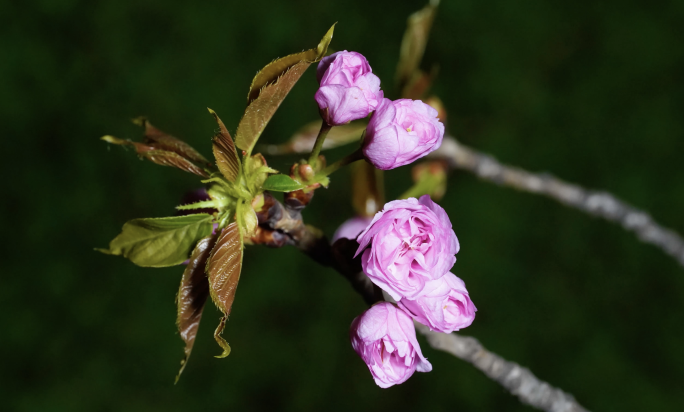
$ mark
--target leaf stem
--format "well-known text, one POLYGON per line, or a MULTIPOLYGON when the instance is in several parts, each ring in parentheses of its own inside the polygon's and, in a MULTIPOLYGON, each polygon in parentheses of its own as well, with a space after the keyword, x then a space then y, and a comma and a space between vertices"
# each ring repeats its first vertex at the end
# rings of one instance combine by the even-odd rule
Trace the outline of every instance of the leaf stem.
POLYGON ((340 168, 356 161, 364 158, 361 148, 354 152, 334 163, 328 166, 319 173, 319 175, 328 176, 340 168))
POLYGON ((314 165, 318 161, 318 157, 321 150, 324 142, 328 134, 332 127, 330 124, 329 126, 325 120, 322 123, 321 128, 316 139, 316 141, 309 158, 309 164, 314 165))

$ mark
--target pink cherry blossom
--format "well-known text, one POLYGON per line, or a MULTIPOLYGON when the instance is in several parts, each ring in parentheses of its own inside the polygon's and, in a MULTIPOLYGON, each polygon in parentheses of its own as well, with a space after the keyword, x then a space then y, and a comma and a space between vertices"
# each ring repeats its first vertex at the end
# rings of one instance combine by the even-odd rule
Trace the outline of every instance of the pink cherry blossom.
POLYGON ((393 101, 384 98, 373 115, 367 127, 362 150, 365 158, 378 169, 387 170, 409 164, 435 150, 440 147, 444 133, 444 126, 437 118, 438 113, 435 109, 419 100, 401 99, 393 101))
POLYGON ((356 52, 340 51, 322 59, 318 65, 317 76, 320 86, 314 97, 319 107, 323 119, 331 126, 345 124, 353 120, 364 118, 370 114, 377 106, 379 102, 383 97, 383 93, 380 89, 380 79, 372 73, 372 69, 364 56, 356 52))
POLYGON ((432 370, 432 366, 422 354, 416 336, 414 324, 410 316, 389 302, 382 302, 373 306, 353 321, 350 330, 351 343, 354 349, 367 365, 377 385, 384 388, 405 382, 415 371, 428 372, 432 370))
POLYGON ((446 212, 438 205, 433 202, 427 194, 418 199, 413 198, 392 201, 385 204, 384 209, 376 214, 367 229, 356 238, 359 244, 356 256, 363 252, 361 260, 363 270, 370 280, 388 293, 397 301, 403 298, 416 299, 422 292, 427 281, 437 279, 446 274, 456 261, 455 255, 459 250, 459 243, 446 212))
POLYGON ((463 281, 450 272, 440 278, 426 282, 425 286, 420 296, 414 300, 404 298, 399 301, 399 306, 413 316, 415 320, 427 326, 434 331, 450 333, 471 325, 475 317, 476 308, 470 298, 463 281))

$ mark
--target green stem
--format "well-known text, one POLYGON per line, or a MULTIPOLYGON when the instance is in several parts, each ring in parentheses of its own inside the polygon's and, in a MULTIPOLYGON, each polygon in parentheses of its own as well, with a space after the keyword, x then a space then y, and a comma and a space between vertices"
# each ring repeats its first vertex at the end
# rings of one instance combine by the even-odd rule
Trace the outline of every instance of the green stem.
POLYGON ((356 161, 364 158, 361 148, 358 149, 358 150, 352 153, 338 161, 328 166, 319 173, 319 175, 328 176, 340 168, 356 161))
POLYGON ((314 165, 318 161, 318 157, 323 145, 324 141, 332 127, 324 120, 318 135, 314 146, 309 159, 309 164, 314 165))

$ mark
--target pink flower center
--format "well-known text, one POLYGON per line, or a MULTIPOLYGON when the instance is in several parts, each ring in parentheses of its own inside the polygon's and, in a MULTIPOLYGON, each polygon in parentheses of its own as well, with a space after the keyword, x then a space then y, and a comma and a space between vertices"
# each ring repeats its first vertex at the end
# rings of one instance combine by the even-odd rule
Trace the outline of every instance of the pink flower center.
POLYGON ((414 127, 414 123, 410 121, 404 121, 402 125, 402 126, 406 131, 410 133, 413 131, 414 127))

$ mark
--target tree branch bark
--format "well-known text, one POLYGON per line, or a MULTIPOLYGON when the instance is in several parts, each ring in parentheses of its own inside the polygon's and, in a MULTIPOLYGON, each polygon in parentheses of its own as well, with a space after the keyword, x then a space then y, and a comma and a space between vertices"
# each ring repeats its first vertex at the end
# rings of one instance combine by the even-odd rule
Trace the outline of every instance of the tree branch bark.
POLYGON ((677 233, 660 225, 647 213, 617 198, 610 193, 585 189, 580 186, 566 182, 546 173, 532 173, 519 168, 502 164, 493 157, 461 144, 451 137, 445 137, 440 148, 429 157, 446 159, 451 167, 471 172, 484 180, 523 191, 547 196, 565 205, 621 225, 625 229, 634 233, 642 241, 656 246, 675 259, 684 267, 684 239, 677 233))
POLYGON ((589 412, 576 402, 573 396, 539 379, 528 369, 521 366, 516 363, 508 361, 484 348, 477 339, 460 335, 455 333, 447 334, 430 331, 428 327, 417 322, 414 322, 417 331, 424 335, 432 348, 449 353, 469 363, 506 389, 523 403, 547 412, 589 412))

